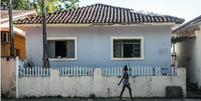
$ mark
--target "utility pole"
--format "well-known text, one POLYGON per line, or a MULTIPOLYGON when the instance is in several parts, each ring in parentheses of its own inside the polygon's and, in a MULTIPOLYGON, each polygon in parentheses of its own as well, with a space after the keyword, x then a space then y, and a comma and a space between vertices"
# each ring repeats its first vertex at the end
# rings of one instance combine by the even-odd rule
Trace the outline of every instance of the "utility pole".
POLYGON ((9 5, 9 25, 10 39, 10 56, 15 56, 14 51, 14 38, 13 27, 13 23, 12 10, 12 0, 10 0, 9 5))
POLYGON ((43 13, 42 11, 43 21, 43 67, 45 67, 49 68, 50 66, 49 67, 49 62, 47 50, 47 38, 46 25, 46 11, 45 4, 45 0, 42 0, 42 4, 43 10, 42 9, 43 13))

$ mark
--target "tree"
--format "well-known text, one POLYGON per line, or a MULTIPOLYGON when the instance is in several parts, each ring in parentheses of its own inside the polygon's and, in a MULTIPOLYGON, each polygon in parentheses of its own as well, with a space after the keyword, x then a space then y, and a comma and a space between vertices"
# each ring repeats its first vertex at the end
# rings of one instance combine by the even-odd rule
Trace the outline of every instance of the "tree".
MULTIPOLYGON (((25 9, 26 10, 31 8, 29 0, 12 0, 12 3, 13 9, 25 9)), ((8 9, 8 3, 11 1, 9 0, 1 0, 1 9, 8 9)))
POLYGON ((79 3, 79 0, 59 0, 58 5, 58 10, 64 10, 69 9, 76 8, 80 5, 76 4, 79 3))
MULTIPOLYGON (((46 12, 48 13, 52 13, 56 11, 68 9, 75 8, 79 6, 77 3, 79 3, 79 0, 46 0, 46 12)), ((13 9, 21 9, 23 10, 36 9, 37 12, 40 16, 42 13, 42 0, 12 0, 12 3, 13 9)), ((1 0, 1 9, 8 9, 8 6, 7 6, 10 0, 1 0)))
MULTIPOLYGON (((46 9, 47 13, 52 13, 58 10, 57 4, 58 2, 58 0, 46 0, 46 9)), ((42 1, 37 1, 36 3, 35 1, 32 7, 32 8, 36 9, 37 12, 40 16, 42 13, 42 1)))

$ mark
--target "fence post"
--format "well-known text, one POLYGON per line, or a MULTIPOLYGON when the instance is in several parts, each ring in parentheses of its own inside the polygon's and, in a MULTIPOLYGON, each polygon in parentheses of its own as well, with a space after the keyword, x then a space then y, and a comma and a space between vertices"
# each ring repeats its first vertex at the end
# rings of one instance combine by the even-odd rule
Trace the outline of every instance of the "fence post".
POLYGON ((31 67, 29 67, 29 76, 31 76, 31 67))
POLYGON ((70 76, 71 70, 70 72, 70 67, 67 67, 68 71, 68 76, 70 76))
POLYGON ((64 74, 64 69, 65 68, 61 67, 61 76, 65 75, 64 74))
POLYGON ((140 69, 141 69, 141 75, 144 75, 144 69, 142 65, 140 69))
POLYGON ((85 72, 87 77, 87 67, 85 67, 85 72))
POLYGON ((147 75, 147 66, 144 66, 144 75, 148 76, 147 75))
POLYGON ((135 66, 134 69, 135 75, 138 75, 137 68, 137 66, 135 66))
POLYGON ((156 67, 155 70, 156 74, 155 72, 155 75, 158 75, 158 67, 156 67))
POLYGON ((141 75, 140 68, 140 66, 138 66, 137 70, 138 68, 138 75, 141 75))
POLYGON ((79 71, 80 72, 79 74, 81 77, 82 73, 81 75, 82 71, 80 66, 79 71))
POLYGON ((46 71, 44 67, 43 68, 44 73, 43 76, 46 76, 46 71))
POLYGON ((117 73, 116 68, 118 67, 114 67, 114 76, 116 76, 116 71, 117 73))
POLYGON ((117 76, 119 76, 119 67, 117 67, 117 76))
POLYGON ((113 67, 110 69, 112 69, 111 72, 112 77, 114 75, 113 72, 113 67))
POLYGON ((110 71, 110 67, 107 69, 109 69, 108 71, 109 73, 109 77, 111 75, 110 71))
POLYGON ((41 75, 40 76, 44 75, 43 74, 43 68, 41 66, 40 69, 41 75))
POLYGON ((123 74, 123 70, 121 66, 120 68, 120 74, 122 77, 123 74))
POLYGON ((146 70, 147 72, 148 77, 150 75, 150 71, 149 66, 147 66, 146 70))
POLYGON ((159 75, 161 76, 162 75, 161 71, 161 67, 159 67, 159 75))
POLYGON ((34 75, 34 68, 33 66, 31 71, 33 72, 31 72, 33 77, 34 75))
POLYGON ((63 67, 64 69, 64 76, 68 75, 67 74, 67 67, 63 67))
POLYGON ((72 77, 72 71, 73 73, 72 67, 68 67, 70 68, 70 74, 72 77))
POLYGON ((134 72, 134 66, 132 66, 132 75, 133 77, 135 73, 134 72))
POLYGON ((37 67, 35 67, 35 76, 38 76, 37 69, 37 67))
POLYGON ((39 77, 40 75, 40 67, 37 67, 37 73, 39 77))

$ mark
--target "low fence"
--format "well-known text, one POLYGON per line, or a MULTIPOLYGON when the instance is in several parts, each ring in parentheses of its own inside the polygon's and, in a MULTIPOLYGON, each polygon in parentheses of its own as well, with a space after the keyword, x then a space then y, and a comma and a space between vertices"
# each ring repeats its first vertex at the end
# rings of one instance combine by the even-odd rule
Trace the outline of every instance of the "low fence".
MULTIPOLYGON (((99 68, 93 68, 73 66, 69 67, 55 68, 31 67, 27 67, 23 61, 19 62, 19 59, 14 57, 6 57, 1 59, 1 71, 2 83, 1 81, 2 90, 1 88, 2 96, 10 98, 14 97, 18 98, 29 97, 40 97, 51 96, 74 97, 92 97, 90 96, 99 97, 118 97, 122 88, 117 85, 119 82, 123 72, 123 67, 99 68)), ((161 72, 162 68, 158 67, 153 68, 150 66, 133 66, 130 71, 127 72, 130 74, 130 79, 129 79, 134 97, 166 97, 165 88, 168 86, 181 86, 184 97, 186 97, 186 68, 172 68, 172 74, 177 74, 175 75, 161 76, 161 72)), ((129 97, 129 93, 125 90, 124 97, 129 97)))
MULTIPOLYGON (((37 97, 52 96, 73 97, 88 97, 92 96, 97 97, 118 97, 120 94, 122 87, 117 85, 118 84, 120 80, 119 76, 104 76, 101 68, 97 68, 93 69, 93 76, 60 76, 60 74, 62 70, 62 68, 51 68, 50 76, 44 77, 19 77, 19 83, 18 81, 19 87, 19 96, 20 98, 27 97, 37 97)), ((179 86, 182 88, 183 96, 186 97, 186 72, 185 68, 178 68, 177 73, 177 75, 171 76, 159 76, 161 75, 155 76, 131 76, 129 80, 130 84, 131 84, 132 92, 134 97, 166 97, 166 92, 165 88, 168 86, 179 86)), ((129 97, 129 92, 128 94, 127 88, 123 96, 125 97, 129 97)))
POLYGON ((28 67, 26 68, 19 68, 19 76, 21 77, 25 77, 40 76, 50 76, 50 68, 36 67, 28 67))
MULTIPOLYGON (((92 76, 93 74, 93 69, 95 68, 81 67, 76 66, 73 66, 69 67, 63 67, 59 68, 59 76, 92 76)), ((29 77, 44 76, 50 76, 51 69, 50 68, 38 67, 32 67, 22 68, 23 67, 19 68, 19 77, 29 77)))
POLYGON ((59 75, 62 76, 92 76, 93 74, 93 70, 94 68, 85 67, 71 66, 69 67, 65 67, 59 68, 59 75))
MULTIPOLYGON (((133 66, 130 68, 131 70, 127 72, 132 76, 141 76, 139 75, 144 76, 150 76, 157 75, 155 76, 162 75, 162 72, 161 67, 157 67, 153 68, 150 66, 133 66)), ((110 67, 108 68, 103 68, 103 75, 106 76, 119 76, 123 75, 123 67, 110 67)))
MULTIPOLYGON (((93 76, 94 68, 84 67, 72 66, 68 66, 70 67, 63 67, 59 68, 59 76, 93 76)), ((162 74, 162 69, 161 67, 157 67, 153 68, 150 66, 132 66, 130 70, 128 71, 129 75, 134 76, 161 76, 162 74)), ((19 76, 22 77, 42 76, 50 76, 50 72, 51 72, 50 68, 36 67, 29 67, 25 68, 25 67, 22 68, 23 67, 19 68, 19 76)), ((102 68, 102 75, 105 76, 122 76, 124 72, 123 69, 123 67, 110 67, 106 68, 102 68)), ((169 75, 176 75, 176 70, 178 69, 172 69, 172 73, 166 74, 169 75)))

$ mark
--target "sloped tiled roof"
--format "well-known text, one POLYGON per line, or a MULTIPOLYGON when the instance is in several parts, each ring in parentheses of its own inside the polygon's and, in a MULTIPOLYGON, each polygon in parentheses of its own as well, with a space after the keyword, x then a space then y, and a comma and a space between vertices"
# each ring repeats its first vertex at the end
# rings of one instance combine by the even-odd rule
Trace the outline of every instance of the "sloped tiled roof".
MULTIPOLYGON (((37 12, 34 10, 13 10, 12 9, 13 17, 24 14, 33 12, 37 12)), ((4 19, 5 19, 9 18, 9 14, 7 13, 10 11, 6 10, 1 10, 1 20, 4 19)))
POLYGON ((179 26, 172 30, 172 33, 174 33, 189 25, 193 22, 195 23, 200 22, 201 22, 201 15, 197 17, 179 26), (195 22, 196 21, 198 22, 195 22))
POLYGON ((197 27, 193 28, 184 32, 171 37, 171 41, 175 43, 178 42, 184 41, 190 39, 196 38, 195 31, 200 29, 198 28, 200 27, 197 27))
MULTIPOLYGON (((89 6, 81 7, 74 9, 65 10, 47 14, 46 18, 47 20, 47 24, 102 24, 132 24, 151 23, 176 23, 180 24, 184 22, 184 19, 179 18, 167 15, 157 15, 145 14, 134 12, 134 10, 126 8, 111 6, 112 5, 99 4, 95 4, 89 6)), ((42 17, 41 15, 37 15, 39 16, 23 19, 21 19, 13 23, 16 24, 42 24, 42 17)))

